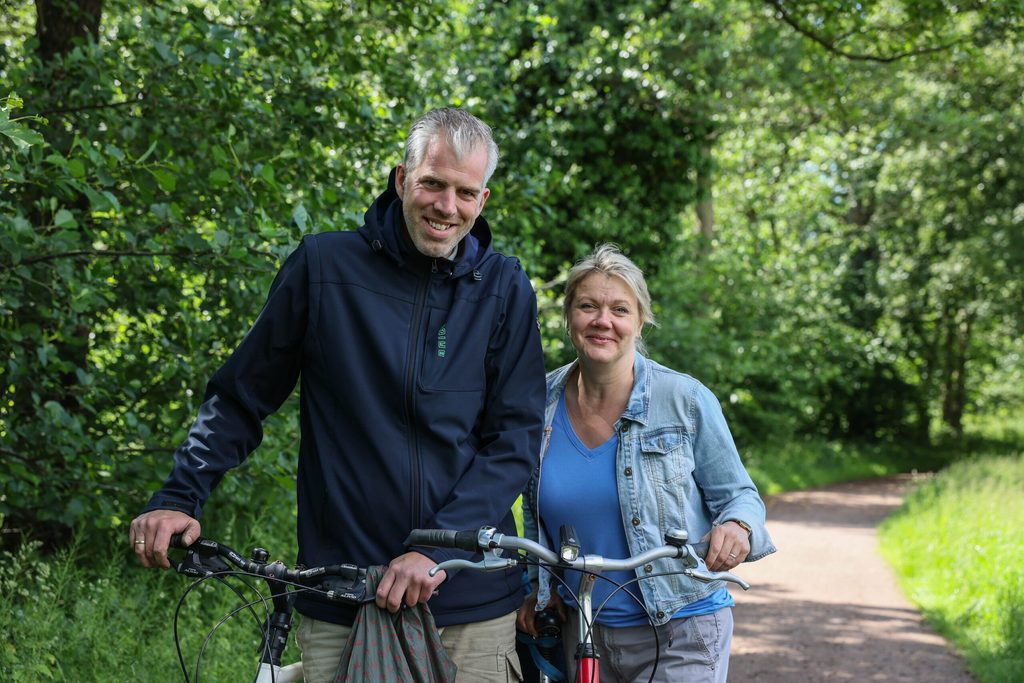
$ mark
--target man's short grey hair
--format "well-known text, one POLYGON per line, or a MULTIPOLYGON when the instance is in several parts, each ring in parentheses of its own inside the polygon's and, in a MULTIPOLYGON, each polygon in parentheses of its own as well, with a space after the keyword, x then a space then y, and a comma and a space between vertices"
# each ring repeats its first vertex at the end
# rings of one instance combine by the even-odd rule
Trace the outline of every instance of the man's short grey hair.
MULTIPOLYGON (((592 253, 577 262, 568 273, 563 304, 563 322, 568 330, 569 319, 576 293, 581 282, 588 276, 595 273, 618 277, 624 282, 637 300, 642 326, 658 326, 653 312, 651 299, 643 272, 633 261, 623 254, 617 245, 610 243, 604 243, 598 245, 592 253)), ((642 339, 637 337, 637 349, 646 355, 646 347, 642 339)))
POLYGON ((476 117, 459 108, 439 108, 428 112, 415 121, 409 131, 405 146, 404 164, 407 170, 413 170, 422 162, 431 141, 439 135, 443 135, 451 147, 457 159, 462 159, 471 154, 482 144, 487 148, 487 165, 483 181, 484 188, 496 169, 499 158, 499 150, 493 138, 491 128, 476 117))

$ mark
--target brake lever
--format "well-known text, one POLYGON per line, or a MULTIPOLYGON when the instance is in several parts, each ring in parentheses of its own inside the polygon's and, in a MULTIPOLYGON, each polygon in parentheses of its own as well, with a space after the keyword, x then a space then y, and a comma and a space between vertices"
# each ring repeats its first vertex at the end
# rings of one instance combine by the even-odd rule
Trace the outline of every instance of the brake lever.
POLYGON ((460 558, 443 561, 429 570, 429 575, 433 577, 441 570, 458 569, 475 569, 481 571, 497 571, 517 567, 520 561, 516 558, 505 558, 501 556, 502 548, 493 548, 482 551, 483 558, 476 562, 460 558))
POLYGON ((233 569, 224 559, 218 556, 201 552, 197 549, 190 548, 186 552, 185 559, 175 564, 175 570, 182 575, 200 577, 204 577, 229 572, 233 569))
POLYGON ((321 585, 329 600, 351 604, 365 604, 375 600, 375 595, 367 590, 366 569, 359 569, 355 577, 333 575, 325 577, 321 585))
POLYGON ((739 577, 729 572, 714 572, 697 568, 688 568, 683 570, 683 574, 694 579, 705 582, 709 582, 717 580, 721 580, 734 583, 740 586, 744 591, 749 590, 750 585, 739 577))

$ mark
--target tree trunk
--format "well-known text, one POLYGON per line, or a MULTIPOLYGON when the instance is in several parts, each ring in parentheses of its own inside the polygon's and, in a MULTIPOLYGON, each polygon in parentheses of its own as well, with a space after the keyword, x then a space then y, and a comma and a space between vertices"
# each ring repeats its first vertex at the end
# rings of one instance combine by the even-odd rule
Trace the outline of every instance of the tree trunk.
POLYGON ((713 163, 712 148, 710 142, 705 141, 701 147, 702 162, 698 165, 697 174, 697 197, 696 212, 698 221, 697 228, 698 232, 704 239, 705 244, 709 244, 714 235, 713 175, 713 163))
POLYGON ((102 11, 102 0, 36 0, 36 33, 39 43, 39 55, 44 62, 68 54, 78 43, 97 39, 102 11))
POLYGON ((966 373, 972 321, 968 312, 960 307, 954 316, 948 320, 945 344, 947 367, 943 390, 943 422, 957 435, 963 435, 963 419, 966 403, 966 373))

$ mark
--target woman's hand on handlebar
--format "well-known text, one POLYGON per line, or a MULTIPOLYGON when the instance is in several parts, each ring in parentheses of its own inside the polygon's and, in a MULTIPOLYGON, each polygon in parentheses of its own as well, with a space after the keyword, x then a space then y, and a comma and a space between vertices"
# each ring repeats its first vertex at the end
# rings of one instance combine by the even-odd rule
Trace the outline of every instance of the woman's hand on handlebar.
POLYGON ((187 546, 201 536, 201 526, 199 522, 183 512, 171 510, 154 510, 143 514, 131 522, 129 532, 129 540, 135 553, 144 567, 151 568, 170 568, 170 563, 167 554, 171 536, 176 533, 182 534, 182 542, 187 546))
POLYGON ((728 571, 740 564, 745 560, 750 550, 749 535, 740 525, 733 521, 728 521, 715 527, 700 540, 709 542, 709 548, 705 559, 708 569, 712 571, 728 571))
MULTIPOLYGON (((536 608, 539 590, 535 588, 533 592, 525 598, 523 605, 517 610, 516 625, 517 630, 524 632, 536 638, 539 634, 536 625, 536 608)), ((547 609, 554 610, 563 624, 567 618, 567 610, 564 603, 556 591, 552 589, 547 609)))

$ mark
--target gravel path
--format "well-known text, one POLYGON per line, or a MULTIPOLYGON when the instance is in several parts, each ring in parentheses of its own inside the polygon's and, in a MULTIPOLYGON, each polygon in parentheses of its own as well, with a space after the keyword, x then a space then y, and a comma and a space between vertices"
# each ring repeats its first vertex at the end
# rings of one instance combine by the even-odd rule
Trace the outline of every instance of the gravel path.
POLYGON ((875 527, 898 507, 912 480, 909 475, 878 480, 850 483, 779 495, 768 500, 768 527, 780 551, 756 563, 742 565, 737 571, 753 586, 748 593, 736 588, 735 630, 729 681, 756 681, 764 683, 798 683, 824 680, 967 683, 973 680, 946 641, 929 629, 896 586, 894 573, 879 555, 875 527))

